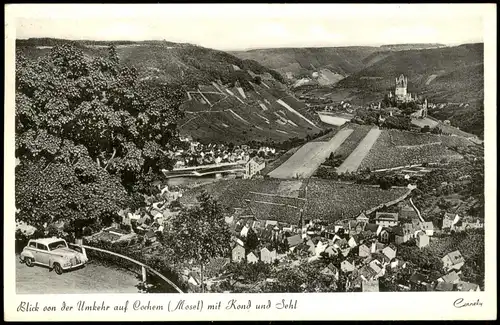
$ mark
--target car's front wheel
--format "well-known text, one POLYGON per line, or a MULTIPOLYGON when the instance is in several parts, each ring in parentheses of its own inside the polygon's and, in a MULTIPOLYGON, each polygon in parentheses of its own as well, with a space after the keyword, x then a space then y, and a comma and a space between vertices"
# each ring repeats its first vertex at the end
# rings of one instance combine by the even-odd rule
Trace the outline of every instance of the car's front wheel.
POLYGON ((29 257, 25 257, 24 260, 26 264, 28 267, 32 267, 34 264, 34 259, 29 257))
POLYGON ((60 264, 58 263, 54 263, 53 267, 55 272, 57 273, 55 274, 61 275, 63 272, 63 270, 60 264))

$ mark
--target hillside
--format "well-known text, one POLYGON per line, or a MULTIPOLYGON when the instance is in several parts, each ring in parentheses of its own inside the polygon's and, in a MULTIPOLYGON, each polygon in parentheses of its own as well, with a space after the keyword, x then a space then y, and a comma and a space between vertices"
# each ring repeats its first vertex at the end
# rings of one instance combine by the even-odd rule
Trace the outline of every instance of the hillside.
POLYGON ((378 47, 356 47, 328 47, 306 48, 282 48, 262 49, 234 52, 231 53, 242 59, 249 59, 254 60, 265 66, 278 71, 288 78, 289 81, 298 85, 306 83, 317 83, 321 85, 335 84, 340 80, 364 67, 364 59, 373 53, 381 51, 378 47))
POLYGON ((392 90, 395 78, 401 74, 408 77, 408 91, 422 93, 433 100, 471 102, 483 97, 483 44, 468 44, 459 46, 419 50, 394 51, 389 54, 385 53, 383 58, 378 54, 366 59, 364 64, 373 63, 368 66, 344 79, 336 85, 340 88, 358 88, 376 91, 384 91, 392 90))
POLYGON ((381 49, 394 51, 405 50, 415 50, 422 49, 439 48, 446 47, 446 45, 437 43, 411 43, 407 44, 391 44, 379 46, 381 47, 381 49))
POLYGON ((308 113, 304 105, 285 89, 283 77, 274 70, 267 68, 252 60, 243 60, 225 52, 188 44, 181 44, 163 41, 145 41, 139 42, 117 41, 111 42, 89 41, 70 41, 54 39, 17 40, 17 50, 27 57, 34 59, 50 50, 53 46, 70 43, 80 48, 89 56, 108 55, 108 46, 113 43, 121 63, 136 68, 141 81, 156 85, 183 86, 186 100, 182 106, 186 117, 178 123, 181 133, 205 141, 220 141, 238 143, 250 140, 280 142, 293 137, 303 138, 308 134, 314 134, 321 131, 317 117, 308 113))

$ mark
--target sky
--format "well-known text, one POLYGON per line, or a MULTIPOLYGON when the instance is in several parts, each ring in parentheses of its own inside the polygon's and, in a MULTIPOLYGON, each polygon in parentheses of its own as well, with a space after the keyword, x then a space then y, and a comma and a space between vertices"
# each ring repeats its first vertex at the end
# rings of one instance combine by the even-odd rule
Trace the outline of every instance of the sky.
POLYGON ((338 46, 398 44, 405 43, 438 43, 453 45, 483 41, 483 19, 485 12, 495 10, 494 6, 483 4, 476 5, 468 4, 359 4, 355 5, 347 4, 232 4, 228 5, 212 4, 158 4, 138 5, 82 4, 32 5, 14 5, 9 9, 15 16, 16 38, 48 37, 68 39, 109 40, 164 40, 190 43, 222 50, 240 50, 257 48, 338 46))

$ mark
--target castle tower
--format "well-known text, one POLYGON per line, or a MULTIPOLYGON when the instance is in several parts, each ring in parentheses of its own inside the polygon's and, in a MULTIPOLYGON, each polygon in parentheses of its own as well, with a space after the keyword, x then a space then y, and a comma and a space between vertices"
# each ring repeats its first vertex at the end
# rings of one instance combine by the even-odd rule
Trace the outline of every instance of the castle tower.
POLYGON ((399 78, 396 78, 395 95, 396 99, 401 100, 405 100, 407 97, 407 86, 408 82, 407 77, 405 77, 402 73, 399 78))

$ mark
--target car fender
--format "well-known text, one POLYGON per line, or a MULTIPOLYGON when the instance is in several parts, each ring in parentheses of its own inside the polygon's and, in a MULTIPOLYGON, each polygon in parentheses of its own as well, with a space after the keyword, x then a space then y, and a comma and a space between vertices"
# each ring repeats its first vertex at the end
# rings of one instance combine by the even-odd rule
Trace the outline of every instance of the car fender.
POLYGON ((34 258, 34 257, 33 253, 29 251, 24 251, 24 249, 21 253, 21 257, 26 258, 34 258))
POLYGON ((49 267, 51 267, 52 268, 54 263, 59 263, 62 267, 64 264, 63 257, 57 256, 51 256, 49 259, 49 267))

